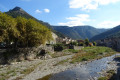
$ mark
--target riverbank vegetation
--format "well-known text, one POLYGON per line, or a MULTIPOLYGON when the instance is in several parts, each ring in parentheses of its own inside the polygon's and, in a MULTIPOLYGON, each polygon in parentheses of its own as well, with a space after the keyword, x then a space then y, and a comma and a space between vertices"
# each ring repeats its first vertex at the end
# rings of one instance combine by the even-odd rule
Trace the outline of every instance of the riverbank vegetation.
POLYGON ((80 50, 79 53, 76 54, 72 57, 71 62, 72 63, 84 61, 87 61, 93 59, 98 59, 104 57, 109 56, 115 53, 115 51, 110 48, 106 47, 99 47, 95 46, 93 47, 86 47, 80 50))
POLYGON ((116 75, 115 70, 109 70, 108 72, 107 70, 105 77, 99 77, 98 80, 116 80, 117 78, 116 79, 117 73, 116 75))
MULTIPOLYGON (((113 49, 106 47, 95 46, 91 47, 87 47, 80 49, 82 50, 77 51, 77 53, 75 53, 73 57, 69 59, 61 61, 62 62, 57 63, 57 65, 62 64, 68 62, 73 64, 76 63, 84 61, 88 61, 96 59, 99 59, 105 57, 110 56, 116 53, 113 49)), ((71 51, 74 52, 74 50, 71 51)))

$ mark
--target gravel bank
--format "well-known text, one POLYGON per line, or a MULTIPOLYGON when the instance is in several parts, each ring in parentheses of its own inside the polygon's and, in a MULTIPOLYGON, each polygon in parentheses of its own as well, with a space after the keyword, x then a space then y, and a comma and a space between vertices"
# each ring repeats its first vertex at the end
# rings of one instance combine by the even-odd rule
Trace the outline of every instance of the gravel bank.
POLYGON ((0 65, 0 74, 4 73, 7 78, 8 76, 8 79, 6 80, 35 80, 43 77, 47 75, 56 73, 66 70, 75 66, 74 64, 68 65, 67 64, 63 65, 59 65, 55 66, 55 64, 59 63, 60 61, 65 60, 72 57, 73 55, 73 54, 71 55, 64 56, 56 58, 55 58, 44 60, 37 59, 32 61, 26 61, 15 63, 10 64, 12 65, 0 65), (26 69, 28 69, 32 67, 35 66, 33 71, 27 74, 21 74, 21 72, 22 72, 26 69), (14 72, 14 76, 13 74, 14 72))

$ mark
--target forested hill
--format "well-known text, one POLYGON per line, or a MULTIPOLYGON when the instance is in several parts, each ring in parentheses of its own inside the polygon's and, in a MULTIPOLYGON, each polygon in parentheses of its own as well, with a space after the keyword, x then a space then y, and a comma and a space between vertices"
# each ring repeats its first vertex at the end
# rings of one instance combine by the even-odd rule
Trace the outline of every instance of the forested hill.
POLYGON ((98 35, 97 35, 90 39, 92 41, 99 40, 107 38, 116 38, 120 37, 120 25, 107 31, 98 35))
POLYGON ((15 7, 15 8, 8 11, 9 12, 4 12, 7 14, 13 17, 13 18, 17 18, 19 16, 23 17, 27 19, 33 19, 42 24, 46 26, 50 29, 60 37, 64 37, 64 35, 63 34, 52 29, 52 27, 49 23, 45 22, 42 21, 35 18, 29 14, 21 8, 19 7, 15 7))
POLYGON ((73 39, 83 39, 88 38, 89 39, 96 35, 97 35, 103 32, 109 30, 107 29, 97 29, 91 26, 76 26, 72 27, 64 26, 52 26, 54 30, 55 30, 62 33, 67 36, 73 39))
POLYGON ((12 9, 7 12, 4 12, 7 14, 13 17, 14 18, 15 18, 19 16, 23 17, 27 19, 33 19, 37 21, 46 25, 48 25, 46 26, 51 28, 51 26, 47 23, 37 19, 32 16, 25 11, 21 8, 20 7, 16 7, 12 9))

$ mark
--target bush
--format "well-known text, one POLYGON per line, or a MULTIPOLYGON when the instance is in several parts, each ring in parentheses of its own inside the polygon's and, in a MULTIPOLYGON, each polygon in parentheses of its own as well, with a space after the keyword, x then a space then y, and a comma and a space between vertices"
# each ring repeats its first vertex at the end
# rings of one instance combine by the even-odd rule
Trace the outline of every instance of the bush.
POLYGON ((87 61, 89 59, 85 58, 82 58, 82 61, 87 61))
POLYGON ((89 44, 89 40, 87 39, 85 39, 85 45, 88 46, 89 44))
POLYGON ((93 45, 96 46, 98 44, 95 42, 93 42, 93 45))
POLYGON ((85 43, 82 42, 78 43, 78 46, 84 46, 84 44, 85 43))
POLYGON ((62 51, 64 48, 63 44, 57 44, 53 45, 54 47, 54 51, 62 51))
POLYGON ((70 45, 78 46, 77 45, 79 44, 76 42, 71 42, 70 45))

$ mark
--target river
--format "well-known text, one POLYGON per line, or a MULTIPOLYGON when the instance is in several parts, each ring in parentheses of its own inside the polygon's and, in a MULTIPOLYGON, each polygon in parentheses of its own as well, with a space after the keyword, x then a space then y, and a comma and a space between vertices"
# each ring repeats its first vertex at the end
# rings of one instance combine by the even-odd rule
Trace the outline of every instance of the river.
POLYGON ((98 60, 93 60, 95 61, 88 62, 84 64, 81 64, 81 63, 77 66, 75 68, 71 69, 58 73, 54 74, 49 80, 97 80, 97 76, 98 77, 101 75, 99 73, 105 70, 107 70, 108 67, 112 67, 113 66, 109 66, 109 63, 114 60, 115 56, 120 54, 118 54, 108 57, 103 58, 98 60))

